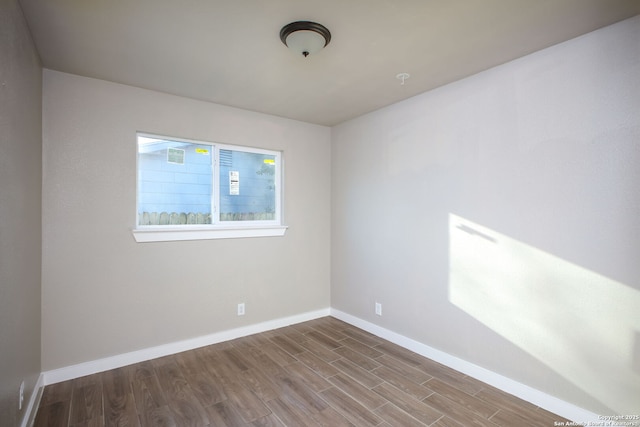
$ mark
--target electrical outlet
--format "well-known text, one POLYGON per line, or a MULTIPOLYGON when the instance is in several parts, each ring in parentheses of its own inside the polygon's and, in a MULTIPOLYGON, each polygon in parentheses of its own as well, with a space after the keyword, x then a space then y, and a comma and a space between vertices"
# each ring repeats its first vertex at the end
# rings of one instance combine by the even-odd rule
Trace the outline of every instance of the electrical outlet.
POLYGON ((240 316, 244 315, 245 313, 245 303, 239 303, 237 307, 237 315, 240 316))
POLYGON ((379 316, 382 316, 382 304, 377 302, 375 304, 375 314, 379 316))
POLYGON ((22 410, 22 408, 24 400, 24 389, 25 385, 24 381, 22 381, 20 386, 19 393, 19 410, 22 410))

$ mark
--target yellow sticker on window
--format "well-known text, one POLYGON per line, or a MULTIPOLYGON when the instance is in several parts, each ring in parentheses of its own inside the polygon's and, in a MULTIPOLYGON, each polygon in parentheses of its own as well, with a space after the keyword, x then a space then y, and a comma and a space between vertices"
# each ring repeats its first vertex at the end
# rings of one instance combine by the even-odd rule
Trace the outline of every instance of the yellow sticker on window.
POLYGON ((275 160, 273 159, 265 159, 262 161, 266 164, 273 164, 271 165, 275 164, 275 160))
POLYGON ((195 149, 196 153, 203 154, 209 155, 207 154, 209 154, 209 150, 207 149, 199 148, 197 148, 195 149))

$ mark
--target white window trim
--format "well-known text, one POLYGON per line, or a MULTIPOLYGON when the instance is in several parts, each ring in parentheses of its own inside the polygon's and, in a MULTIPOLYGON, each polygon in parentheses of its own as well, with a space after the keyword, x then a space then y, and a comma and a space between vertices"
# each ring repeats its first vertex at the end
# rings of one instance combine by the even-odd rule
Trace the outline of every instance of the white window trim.
MULTIPOLYGON (((237 238, 268 237, 277 237, 284 236, 288 226, 282 224, 283 192, 283 184, 282 169, 284 161, 282 153, 278 153, 278 165, 276 177, 276 186, 281 190, 276 193, 277 217, 274 221, 251 221, 243 223, 239 222, 218 222, 208 225, 183 225, 179 227, 171 226, 148 226, 138 225, 137 200, 138 189, 136 181, 136 225, 132 230, 133 237, 137 243, 158 242, 202 240, 237 238)), ((137 137, 141 136, 188 142, 200 144, 211 145, 216 153, 221 149, 238 150, 244 150, 251 152, 272 154, 275 150, 269 150, 253 147, 239 146, 158 135, 142 132, 136 132, 136 176, 138 171, 137 137)), ((216 201, 215 205, 219 207, 219 187, 216 183, 218 178, 214 172, 214 183, 212 196, 216 201)), ((219 162, 217 154, 214 158, 216 173, 219 162)))
POLYGON ((263 237, 275 237, 284 236, 285 232, 288 226, 281 226, 229 227, 205 228, 183 228, 179 229, 173 228, 169 229, 156 227, 150 228, 141 227, 137 229, 132 230, 133 235, 137 243, 176 241, 203 240, 217 239, 238 238, 263 237))

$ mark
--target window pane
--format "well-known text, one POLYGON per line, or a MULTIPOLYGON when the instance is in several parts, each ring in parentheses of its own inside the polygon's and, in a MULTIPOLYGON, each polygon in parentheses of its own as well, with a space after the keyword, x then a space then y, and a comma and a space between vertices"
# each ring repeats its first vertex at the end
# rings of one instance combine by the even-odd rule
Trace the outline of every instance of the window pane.
POLYGON ((138 136, 138 213, 140 225, 211 224, 212 178, 212 169, 213 147, 209 145, 138 136))
POLYGON ((260 153, 221 149, 219 154, 220 160, 219 175, 220 197, 220 221, 241 221, 272 220, 276 219, 276 156, 271 154, 264 154, 260 153))

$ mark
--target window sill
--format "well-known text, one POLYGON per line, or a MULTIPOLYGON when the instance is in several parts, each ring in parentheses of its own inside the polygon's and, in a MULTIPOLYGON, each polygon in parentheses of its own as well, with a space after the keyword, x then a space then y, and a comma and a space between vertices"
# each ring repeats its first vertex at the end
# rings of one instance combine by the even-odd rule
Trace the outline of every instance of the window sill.
POLYGON ((135 229, 132 232, 136 242, 141 243, 152 242, 175 241, 204 240, 235 238, 264 237, 276 237, 283 236, 288 226, 257 226, 255 227, 243 227, 193 228, 180 229, 172 228, 161 228, 155 227, 135 229))

